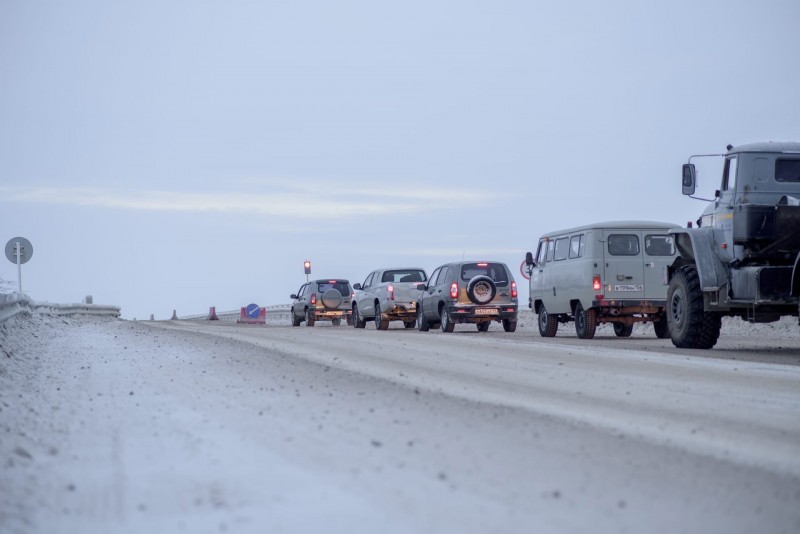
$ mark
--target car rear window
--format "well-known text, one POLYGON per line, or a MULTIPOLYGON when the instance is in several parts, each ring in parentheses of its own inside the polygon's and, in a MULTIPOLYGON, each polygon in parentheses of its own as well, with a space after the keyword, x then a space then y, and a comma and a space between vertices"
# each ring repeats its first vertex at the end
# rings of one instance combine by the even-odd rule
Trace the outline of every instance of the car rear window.
POLYGON ((382 276, 382 282, 402 283, 403 282, 425 282, 427 278, 423 270, 412 269, 410 270, 392 270, 384 272, 382 276))
POLYGON ((348 282, 336 281, 332 281, 328 282, 318 282, 318 293, 323 294, 327 291, 331 289, 336 289, 341 295, 346 296, 350 294, 351 292, 350 286, 348 282))
POLYGON ((509 276, 504 265, 499 263, 468 263, 461 266, 461 280, 468 281, 477 276, 481 275, 488 276, 494 281, 497 286, 502 287, 507 286, 509 282, 509 276))
POLYGON ((617 256, 635 256, 639 254, 640 250, 638 236, 634 234, 612 234, 608 236, 607 246, 609 254, 617 256))

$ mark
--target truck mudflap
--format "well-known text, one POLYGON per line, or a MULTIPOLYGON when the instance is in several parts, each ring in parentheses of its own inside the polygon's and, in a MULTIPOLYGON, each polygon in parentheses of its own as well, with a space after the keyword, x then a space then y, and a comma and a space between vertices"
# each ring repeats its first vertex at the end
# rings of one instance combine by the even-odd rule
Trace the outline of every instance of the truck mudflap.
MULTIPOLYGON (((715 253, 713 229, 708 227, 693 229, 679 229, 669 230, 670 234, 675 235, 676 244, 680 257, 684 260, 697 265, 697 270, 702 291, 718 291, 727 281, 727 271, 715 253)), ((673 264, 669 271, 673 270, 677 267, 673 264)))

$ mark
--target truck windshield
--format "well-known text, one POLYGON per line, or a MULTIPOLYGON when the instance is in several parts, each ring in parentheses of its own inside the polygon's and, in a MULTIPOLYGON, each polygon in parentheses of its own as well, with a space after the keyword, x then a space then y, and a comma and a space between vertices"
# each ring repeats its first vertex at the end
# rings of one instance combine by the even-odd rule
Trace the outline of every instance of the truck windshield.
POLYGON ((482 275, 490 277, 498 287, 504 287, 508 285, 509 277, 504 265, 499 263, 468 263, 462 265, 461 272, 461 280, 468 281, 477 276, 482 275))
POLYGON ((412 269, 410 270, 392 270, 384 272, 381 279, 382 282, 400 283, 407 282, 423 282, 427 280, 427 278, 423 270, 412 269))

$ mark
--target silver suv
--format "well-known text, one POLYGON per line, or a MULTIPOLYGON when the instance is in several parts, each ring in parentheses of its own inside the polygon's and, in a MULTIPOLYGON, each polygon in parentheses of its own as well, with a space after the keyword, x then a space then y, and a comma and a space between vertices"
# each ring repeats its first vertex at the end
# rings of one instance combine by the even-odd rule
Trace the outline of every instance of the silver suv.
POLYGON ((518 308, 517 285, 505 263, 489 261, 485 262, 463 261, 443 265, 434 270, 427 284, 417 285, 422 292, 417 305, 417 326, 420 331, 428 331, 431 326, 440 326, 443 332, 452 332, 456 323, 475 323, 479 332, 487 331, 492 321, 501 322, 506 332, 514 332, 517 326, 518 308))
POLYGON ((291 309, 291 316, 292 326, 299 326, 301 322, 306 321, 306 325, 313 327, 317 320, 330 320, 334 326, 340 325, 343 318, 351 325, 352 303, 353 290, 348 280, 344 279, 322 279, 311 281, 302 285, 296 294, 289 295, 292 300, 291 309))

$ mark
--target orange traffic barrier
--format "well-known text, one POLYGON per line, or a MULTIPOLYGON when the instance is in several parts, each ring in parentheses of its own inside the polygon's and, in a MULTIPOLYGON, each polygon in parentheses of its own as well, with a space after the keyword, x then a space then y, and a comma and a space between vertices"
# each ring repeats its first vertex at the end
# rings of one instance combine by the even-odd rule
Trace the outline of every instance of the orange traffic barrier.
POLYGON ((219 320, 217 315, 216 312, 215 306, 211 306, 209 310, 209 315, 207 319, 208 320, 219 320))

